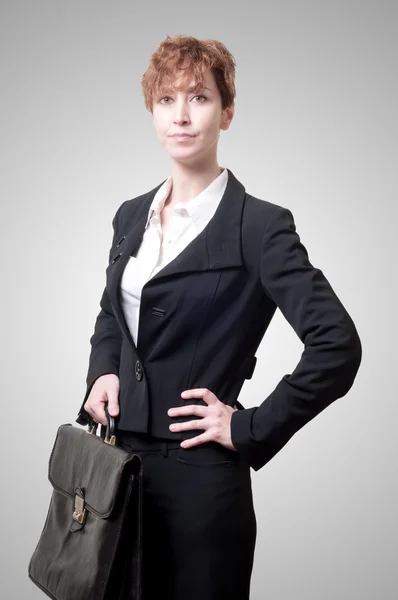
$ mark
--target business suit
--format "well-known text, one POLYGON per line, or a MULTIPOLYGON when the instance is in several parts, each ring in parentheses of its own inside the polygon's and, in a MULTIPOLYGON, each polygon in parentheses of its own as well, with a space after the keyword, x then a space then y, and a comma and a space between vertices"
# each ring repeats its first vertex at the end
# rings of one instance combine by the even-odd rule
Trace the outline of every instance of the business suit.
MULTIPOLYGON (((130 255, 135 255, 143 235, 149 206, 161 184, 146 194, 124 202, 117 211, 113 220, 114 233, 106 274, 106 282, 92 338, 86 392, 76 422, 86 425, 88 417, 83 407, 95 380, 102 374, 113 373, 120 377, 118 428, 172 440, 181 440, 194 437, 204 430, 171 433, 169 426, 171 422, 185 422, 197 417, 169 417, 166 412, 170 407, 187 405, 180 395, 185 388, 208 387, 221 401, 241 409, 232 413, 231 438, 236 450, 255 471, 263 467, 288 441, 304 425, 351 388, 361 361, 361 342, 353 321, 322 272, 312 264, 296 230, 292 213, 286 208, 251 196, 228 168, 228 185, 215 214, 203 231, 175 258, 145 284, 142 292, 137 346, 133 342, 122 313, 118 295, 120 277, 130 255), (246 377, 252 376, 256 358, 255 353, 278 306, 306 347, 293 374, 283 376, 273 392, 257 407, 246 409, 236 400, 246 377)), ((188 403, 206 405, 201 398, 188 403)))
POLYGON ((92 338, 86 393, 76 422, 86 424, 88 417, 83 408, 95 380, 102 374, 115 373, 120 378, 120 414, 116 420, 119 446, 142 455, 144 466, 144 600, 160 597, 170 600, 181 600, 188 596, 193 600, 248 600, 256 536, 256 525, 249 469, 260 470, 287 442, 294 433, 336 399, 346 394, 352 385, 361 360, 361 343, 353 322, 321 271, 311 265, 296 230, 290 210, 247 194, 244 187, 228 169, 228 185, 212 219, 178 256, 147 281, 142 290, 137 345, 132 338, 123 315, 119 295, 120 279, 131 254, 135 257, 143 237, 149 206, 161 184, 148 193, 121 204, 113 220, 114 233, 106 274, 106 282, 92 338), (255 353, 278 306, 306 347, 293 374, 284 376, 272 393, 257 407, 245 409, 237 399, 245 379, 252 376, 256 361, 255 353), (167 415, 168 408, 190 404, 207 405, 201 398, 184 401, 180 395, 183 390, 206 386, 224 403, 240 408, 231 415, 231 438, 236 452, 213 441, 183 450, 179 442, 202 433, 203 429, 172 433, 169 424, 197 419, 196 415, 173 418, 167 415))

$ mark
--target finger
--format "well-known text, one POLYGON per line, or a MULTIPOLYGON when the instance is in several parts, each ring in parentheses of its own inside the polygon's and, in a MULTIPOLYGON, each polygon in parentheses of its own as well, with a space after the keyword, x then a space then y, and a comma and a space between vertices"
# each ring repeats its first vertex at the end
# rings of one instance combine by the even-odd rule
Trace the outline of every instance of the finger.
POLYGON ((94 410, 93 411, 94 415, 94 419, 99 423, 106 426, 107 424, 107 419, 105 411, 105 405, 106 404, 102 403, 94 410))
POLYGON ((177 407, 169 410, 167 415, 175 417, 177 416, 190 415, 192 414, 198 416, 206 416, 208 410, 207 406, 195 405, 187 405, 189 406, 177 407))
POLYGON ((194 389, 186 390, 181 393, 181 397, 184 399, 188 399, 196 397, 202 398, 207 404, 213 404, 219 401, 216 395, 207 388, 196 388, 194 389))
POLYGON ((185 440, 181 443, 182 448, 187 448, 202 444, 208 441, 212 441, 212 438, 206 434, 201 434, 203 435, 196 436, 196 437, 185 440))
POLYGON ((98 419, 98 411, 91 403, 89 399, 84 405, 84 409, 90 416, 94 421, 99 422, 98 419))
POLYGON ((85 412, 95 421, 96 419, 95 415, 90 405, 86 403, 83 408, 84 408, 85 412))
POLYGON ((117 416, 119 413, 118 391, 116 388, 110 388, 112 389, 108 389, 107 393, 108 403, 108 410, 110 415, 113 416, 117 416))
POLYGON ((170 431, 180 431, 200 429, 207 429, 210 425, 207 418, 204 418, 200 420, 193 420, 181 423, 174 423, 170 425, 170 431))

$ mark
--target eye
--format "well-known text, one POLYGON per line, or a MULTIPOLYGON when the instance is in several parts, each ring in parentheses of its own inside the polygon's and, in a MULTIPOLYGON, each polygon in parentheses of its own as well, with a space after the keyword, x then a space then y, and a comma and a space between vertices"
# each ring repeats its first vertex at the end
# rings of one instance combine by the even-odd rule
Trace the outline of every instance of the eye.
MULTIPOLYGON (((170 102, 163 102, 163 100, 168 99, 168 100, 171 99, 169 96, 163 96, 159 101, 159 103, 163 104, 167 104, 170 102)), ((207 99, 208 98, 204 95, 196 95, 192 98, 202 98, 205 102, 207 99)))

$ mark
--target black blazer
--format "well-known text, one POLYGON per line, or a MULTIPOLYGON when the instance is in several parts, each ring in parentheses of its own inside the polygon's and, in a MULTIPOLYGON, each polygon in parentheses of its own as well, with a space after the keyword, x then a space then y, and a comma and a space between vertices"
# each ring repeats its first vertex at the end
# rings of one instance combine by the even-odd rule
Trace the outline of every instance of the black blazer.
MULTIPOLYGON (((76 421, 83 426, 89 417, 83 408, 95 380, 102 374, 116 373, 120 380, 118 428, 175 440, 195 437, 204 431, 170 432, 170 423, 192 420, 197 416, 170 417, 166 414, 170 407, 187 405, 180 395, 184 389, 207 387, 224 403, 240 408, 231 414, 231 439, 236 449, 256 472, 264 466, 288 441, 297 431, 334 401, 348 393, 353 383, 361 361, 361 342, 354 323, 322 272, 311 264, 296 229, 291 211, 281 206, 250 196, 228 168, 228 184, 217 210, 205 228, 183 251, 145 284, 142 291, 137 347, 133 341, 124 319, 118 294, 121 275, 131 255, 135 255, 141 242, 150 204, 161 184, 149 192, 121 204, 113 220, 114 235, 106 271, 106 286, 103 293, 91 343, 86 393, 76 421), (245 409, 237 399, 245 378, 250 378, 254 369, 257 349, 278 306, 305 346, 301 358, 292 374, 285 374, 274 390, 259 406, 245 409)), ((189 404, 207 405, 199 398, 189 400, 189 404)))

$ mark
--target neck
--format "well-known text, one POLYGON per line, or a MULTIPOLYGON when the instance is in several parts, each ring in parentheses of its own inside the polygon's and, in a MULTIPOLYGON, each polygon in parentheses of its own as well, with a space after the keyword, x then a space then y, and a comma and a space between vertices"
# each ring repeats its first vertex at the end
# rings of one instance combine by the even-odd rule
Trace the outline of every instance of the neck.
POLYGON ((178 163, 174 163, 172 167, 172 189, 167 201, 167 205, 172 205, 181 202, 187 202, 198 195, 212 183, 221 173, 224 169, 216 162, 209 165, 205 165, 192 167, 178 163))

